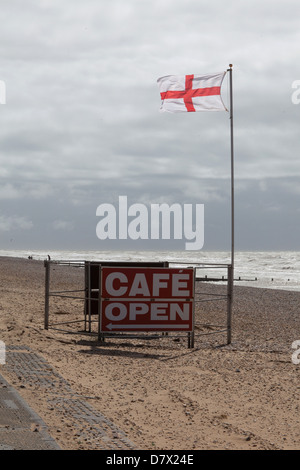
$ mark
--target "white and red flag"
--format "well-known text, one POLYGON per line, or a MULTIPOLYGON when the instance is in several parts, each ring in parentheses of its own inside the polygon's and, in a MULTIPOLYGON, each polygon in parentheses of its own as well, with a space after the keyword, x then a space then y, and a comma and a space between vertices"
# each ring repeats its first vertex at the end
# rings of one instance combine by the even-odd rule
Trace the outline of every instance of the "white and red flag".
POLYGON ((221 97, 221 86, 226 72, 207 75, 181 75, 176 76, 172 75, 162 77, 157 80, 161 96, 162 102, 160 112, 172 112, 170 113, 183 112, 212 111, 227 111, 221 97))

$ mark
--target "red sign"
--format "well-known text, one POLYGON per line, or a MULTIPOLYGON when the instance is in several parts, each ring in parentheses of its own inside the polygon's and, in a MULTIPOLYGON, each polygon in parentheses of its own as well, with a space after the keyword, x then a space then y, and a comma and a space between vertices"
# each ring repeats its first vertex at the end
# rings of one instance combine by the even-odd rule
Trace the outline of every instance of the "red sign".
POLYGON ((193 331, 193 325, 194 272, 192 268, 181 269, 163 268, 119 268, 115 267, 109 268, 103 267, 101 271, 101 319, 100 323, 101 331, 193 331))

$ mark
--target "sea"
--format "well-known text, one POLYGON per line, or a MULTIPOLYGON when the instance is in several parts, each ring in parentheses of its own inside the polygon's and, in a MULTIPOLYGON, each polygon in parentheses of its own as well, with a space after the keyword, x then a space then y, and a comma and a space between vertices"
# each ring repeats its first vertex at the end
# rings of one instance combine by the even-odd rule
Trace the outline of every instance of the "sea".
MULTIPOLYGON (((225 283, 227 278, 227 267, 231 262, 231 253, 219 251, 96 251, 49 251, 35 250, 31 251, 25 250, 0 250, 0 256, 27 258, 31 256, 33 259, 40 260, 48 259, 48 255, 52 260, 63 261, 126 261, 137 262, 168 261, 171 267, 186 266, 196 266, 196 277, 207 278, 213 282, 225 283)), ((300 251, 278 251, 252 252, 242 251, 234 253, 234 285, 262 288, 300 291, 300 251)))

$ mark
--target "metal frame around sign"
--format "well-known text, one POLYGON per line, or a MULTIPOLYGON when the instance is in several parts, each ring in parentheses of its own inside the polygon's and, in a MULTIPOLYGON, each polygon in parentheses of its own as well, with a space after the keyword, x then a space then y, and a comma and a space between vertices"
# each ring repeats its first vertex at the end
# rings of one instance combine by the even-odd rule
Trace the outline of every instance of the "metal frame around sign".
POLYGON ((103 329, 103 302, 109 302, 132 303, 142 302, 148 305, 161 301, 170 305, 177 302, 190 304, 189 310, 190 316, 188 322, 190 327, 184 328, 179 323, 170 323, 166 325, 153 326, 140 324, 138 326, 133 323, 125 331, 136 334, 141 333, 158 332, 164 334, 171 332, 175 332, 187 333, 188 337, 188 347, 194 347, 195 303, 195 268, 146 267, 120 267, 119 270, 125 271, 143 272, 150 270, 156 273, 166 271, 174 273, 185 271, 192 275, 191 284, 192 282, 192 291, 190 296, 174 297, 129 297, 118 297, 108 298, 103 296, 103 275, 102 270, 107 270, 118 269, 118 266, 110 267, 100 266, 99 284, 98 319, 98 341, 104 341, 106 337, 117 337, 121 333, 124 337, 124 327, 120 324, 114 328, 116 332, 107 331, 107 329, 103 329))
MULTIPOLYGON (((59 330, 66 333, 71 333, 97 335, 104 341, 104 335, 102 339, 99 334, 100 304, 100 290, 97 288, 99 283, 92 288, 90 267, 96 265, 95 267, 100 271, 101 265, 117 267, 119 262, 95 262, 75 260, 44 260, 45 272, 45 294, 44 327, 46 330, 50 329, 59 330), (85 273, 84 280, 84 286, 76 290, 52 290, 50 285, 52 276, 50 273, 52 264, 54 272, 57 267, 83 268, 85 273), (52 309, 50 305, 50 300, 52 297, 59 298, 66 298, 83 303, 84 318, 80 320, 76 319, 56 323, 50 322, 50 312, 52 309), (70 325, 83 323, 83 331, 81 330, 76 332, 70 325), (97 302, 97 308, 95 313, 91 311, 92 302, 97 302), (92 324, 97 323, 96 331, 92 331, 92 324), (96 320, 92 320, 93 315, 96 320)), ((193 267, 195 271, 194 280, 193 326, 193 334, 188 333, 189 347, 193 347, 194 341, 194 337, 199 337, 227 333, 227 340, 226 344, 230 344, 232 339, 232 316, 233 294, 233 269, 230 264, 216 263, 162 262, 160 263, 148 263, 155 267, 159 264, 162 267, 171 267, 172 264, 178 267, 193 267), (196 321, 195 315, 196 303, 199 305, 203 303, 218 303, 223 301, 227 303, 227 320, 225 325, 217 324, 211 324, 211 322, 200 323, 196 321), (195 285, 199 283, 202 285, 218 282, 227 283, 227 293, 221 293, 205 292, 205 288, 200 292, 196 292, 195 285), (217 277, 210 275, 197 276, 197 270, 208 270, 223 269, 227 271, 227 279, 219 276, 217 277), (203 327, 209 331, 197 332, 194 329, 203 327)), ((149 334, 142 336, 148 339, 155 338, 163 338, 164 333, 155 335, 149 334)), ((133 265, 137 267, 140 263, 126 262, 120 262, 120 265, 133 265)), ((135 336, 127 334, 125 338, 143 338, 138 332, 135 336)), ((124 338, 124 334, 117 335, 117 333, 111 335, 106 335, 114 338, 124 338)), ((176 337, 183 336, 176 333, 176 337)), ((141 264, 145 267, 146 262, 141 264)), ((170 331, 170 336, 174 336, 170 331)), ((167 331, 164 335, 168 335, 167 331)))

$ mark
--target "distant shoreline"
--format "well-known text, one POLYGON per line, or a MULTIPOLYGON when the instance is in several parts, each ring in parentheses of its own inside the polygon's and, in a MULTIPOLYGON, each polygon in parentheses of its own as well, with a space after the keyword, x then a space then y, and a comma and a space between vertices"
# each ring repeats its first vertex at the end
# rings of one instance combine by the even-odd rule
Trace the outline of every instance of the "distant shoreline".
MULTIPOLYGON (((273 276, 271 272, 267 278, 266 274, 261 276, 255 272, 255 275, 239 275, 239 273, 235 273, 234 287, 238 286, 251 287, 261 289, 265 289, 280 290, 292 292, 300 292, 300 279, 299 282, 281 277, 277 273, 273 276)), ((34 261, 38 261, 42 262, 48 259, 48 253, 46 253, 37 258, 33 255, 27 254, 23 256, 0 255, 0 260, 9 259, 34 261), (28 259, 31 255, 32 259, 28 259)), ((67 261, 86 261, 95 260, 92 255, 86 257, 86 259, 82 258, 56 258, 52 256, 58 253, 49 251, 49 255, 53 261, 59 261, 63 259, 67 261)), ((124 252, 124 257, 114 255, 113 252, 108 252, 111 256, 110 258, 103 255, 103 260, 135 261, 135 258, 130 258, 126 256, 127 252, 124 252)), ((224 282, 220 280, 221 276, 214 276, 219 278, 215 281, 213 279, 213 275, 208 275, 209 281, 203 281, 206 282, 215 282, 220 283, 224 282)), ((286 276, 289 272, 289 267, 283 267, 280 274, 286 276)), ((140 256, 140 258, 136 260, 137 263, 142 260, 149 260, 149 258, 140 256)), ((157 260, 166 261, 167 256, 163 259, 159 257, 159 251, 157 254, 157 260)), ((206 277, 201 273, 197 271, 197 277, 206 277)), ((182 261, 178 258, 178 265, 182 261)), ((174 257, 175 252, 171 252, 172 256, 174 257)), ((140 255, 144 253, 136 252, 140 255)), ((172 263, 176 263, 173 258, 172 263)), ((193 263, 192 260, 186 262, 193 263)), ((235 272, 239 271, 236 267, 235 272)), ((299 261, 300 259, 300 251, 299 253, 299 261)), ((178 253, 183 254, 183 251, 178 253)), ((226 274, 223 278, 226 279, 226 274)), ((300 271, 299 273, 299 280, 300 278, 300 271)), ((166 255, 168 253, 162 253, 166 255)), ((118 253, 119 255, 123 253, 118 253)))

